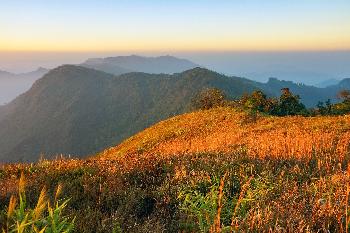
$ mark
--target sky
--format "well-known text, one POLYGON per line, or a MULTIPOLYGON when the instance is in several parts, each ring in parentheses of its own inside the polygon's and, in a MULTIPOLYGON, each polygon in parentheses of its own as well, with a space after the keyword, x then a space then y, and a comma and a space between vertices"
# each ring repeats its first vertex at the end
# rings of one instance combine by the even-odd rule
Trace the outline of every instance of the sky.
POLYGON ((89 58, 137 54, 147 56, 172 55, 189 59, 196 63, 224 74, 242 76, 264 82, 271 77, 313 84, 323 80, 350 78, 350 0, 0 0, 0 69, 16 73, 32 71, 39 67, 52 68, 62 64, 78 64, 89 58))
POLYGON ((0 0, 0 52, 33 51, 37 52, 50 51, 66 52, 68 51, 83 52, 91 51, 104 52, 108 51, 131 52, 151 51, 156 52, 203 51, 247 51, 346 50, 350 50, 350 0, 214 0, 84 0, 0 0))

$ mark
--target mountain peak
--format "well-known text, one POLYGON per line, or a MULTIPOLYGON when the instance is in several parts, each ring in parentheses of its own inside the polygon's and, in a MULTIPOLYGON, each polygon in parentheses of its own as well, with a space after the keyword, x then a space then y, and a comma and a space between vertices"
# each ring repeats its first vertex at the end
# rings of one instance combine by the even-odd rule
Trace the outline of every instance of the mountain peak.
MULTIPOLYGON (((53 69, 48 72, 47 75, 51 76, 54 75, 60 75, 64 77, 75 76, 80 76, 85 73, 88 73, 89 75, 94 74, 92 75, 98 76, 99 74, 103 74, 107 76, 111 77, 114 75, 106 73, 105 72, 78 65, 64 64, 53 69)), ((46 76, 45 74, 44 78, 46 76)))
POLYGON ((173 56, 168 55, 155 57, 148 57, 136 55, 131 55, 129 56, 120 56, 101 58, 91 58, 87 60, 83 63, 81 65, 85 67, 91 68, 113 74, 118 75, 131 72, 137 72, 152 73, 157 74, 164 73, 169 74, 182 72, 184 71, 199 66, 191 61, 185 59, 181 59, 173 56))
POLYGON ((183 72, 212 72, 216 73, 216 72, 203 67, 198 66, 193 68, 192 68, 185 71, 183 72))
POLYGON ((49 69, 43 67, 39 67, 34 71, 39 72, 45 72, 49 70, 49 69))

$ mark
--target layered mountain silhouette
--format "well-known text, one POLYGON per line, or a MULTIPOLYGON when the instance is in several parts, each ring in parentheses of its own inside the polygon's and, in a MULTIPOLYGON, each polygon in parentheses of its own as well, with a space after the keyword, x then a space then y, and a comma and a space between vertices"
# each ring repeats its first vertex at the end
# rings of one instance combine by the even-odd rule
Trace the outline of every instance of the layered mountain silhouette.
MULTIPOLYGON (((91 58, 80 65, 82 66, 98 70, 117 75, 131 72, 160 73, 164 73, 169 74, 181 72, 193 68, 198 67, 198 65, 186 59, 180 59, 172 56, 146 57, 133 55, 131 56, 122 56, 102 58, 91 58)), ((0 105, 8 103, 14 99, 14 98, 28 90, 36 80, 40 78, 50 70, 43 68, 38 68, 37 70, 26 73, 16 74, 0 70, 0 105)))
POLYGON ((82 66, 98 70, 113 74, 118 75, 131 72, 140 72, 160 74, 161 73, 170 74, 182 72, 199 66, 191 61, 185 59, 181 59, 171 56, 147 57, 132 55, 130 56, 122 56, 102 58, 91 58, 80 65, 82 66))
POLYGON ((30 72, 26 73, 16 74, 0 70, 0 105, 7 103, 8 103, 16 97, 21 94, 28 90, 36 80, 40 78, 45 74, 49 71, 48 70, 44 68, 38 68, 37 70, 30 72))
POLYGON ((118 76, 94 69, 72 65, 64 65, 52 70, 34 83, 30 90, 18 97, 9 104, 0 107, 0 162, 19 161, 35 161, 43 154, 45 158, 52 158, 59 154, 70 155, 78 157, 88 156, 116 144, 151 125, 164 119, 190 110, 191 101, 196 94, 204 88, 213 87, 221 89, 232 98, 237 98, 244 94, 259 89, 271 96, 279 96, 281 88, 288 87, 296 94, 300 95, 302 101, 308 106, 315 106, 319 100, 324 101, 329 98, 335 101, 337 92, 342 89, 350 89, 350 79, 344 79, 339 84, 324 88, 319 88, 271 78, 267 83, 261 83, 238 77, 228 77, 204 68, 194 68, 180 73, 170 74, 150 74, 139 72, 126 73, 118 76))

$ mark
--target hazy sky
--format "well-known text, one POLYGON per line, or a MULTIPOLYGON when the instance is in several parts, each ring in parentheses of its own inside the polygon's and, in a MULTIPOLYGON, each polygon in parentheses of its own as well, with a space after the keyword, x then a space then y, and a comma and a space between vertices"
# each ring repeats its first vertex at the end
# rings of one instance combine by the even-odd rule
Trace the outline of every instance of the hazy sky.
POLYGON ((148 51, 164 51, 168 52, 198 50, 212 51, 243 50, 340 50, 350 49, 350 0, 204 0, 64 0, 0 0, 0 51, 148 51))

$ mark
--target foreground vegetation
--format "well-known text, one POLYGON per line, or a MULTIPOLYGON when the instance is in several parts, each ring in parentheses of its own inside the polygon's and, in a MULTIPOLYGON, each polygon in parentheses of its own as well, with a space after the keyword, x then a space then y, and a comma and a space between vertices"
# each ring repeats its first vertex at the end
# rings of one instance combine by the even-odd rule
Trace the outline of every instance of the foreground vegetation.
POLYGON ((53 161, 41 161, 35 164, 15 164, 3 166, 0 170, 0 209, 6 210, 12 194, 17 193, 17 183, 22 171, 27 178, 26 194, 28 205, 35 206, 42 187, 46 186, 48 195, 53 196, 58 184, 62 184, 62 199, 71 199, 62 214, 71 218, 76 216, 75 227, 77 232, 257 232, 346 232, 349 227, 349 202, 350 116, 308 117, 297 116, 291 117, 275 117, 249 114, 226 107, 190 113, 164 121, 138 134, 116 147, 105 150, 96 156, 85 160, 60 159, 53 161))
POLYGON ((68 217, 62 216, 62 210, 66 207, 69 200, 62 201, 58 200, 62 190, 60 184, 57 188, 54 198, 54 202, 53 205, 47 196, 45 187, 42 189, 38 198, 35 208, 31 208, 27 204, 25 189, 25 178, 22 172, 18 186, 18 195, 12 195, 9 202, 7 210, 3 214, 1 221, 3 222, 2 230, 3 232, 26 233, 69 233, 73 231, 74 227, 74 219, 70 220, 68 217))

